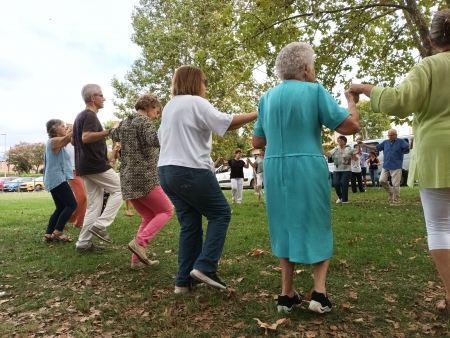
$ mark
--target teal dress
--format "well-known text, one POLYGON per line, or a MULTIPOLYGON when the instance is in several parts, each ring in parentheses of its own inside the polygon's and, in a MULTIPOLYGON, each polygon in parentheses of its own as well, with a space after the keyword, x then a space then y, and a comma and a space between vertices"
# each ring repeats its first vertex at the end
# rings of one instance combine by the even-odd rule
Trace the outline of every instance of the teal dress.
POLYGON ((291 262, 312 264, 331 258, 333 251, 333 237, 331 225, 331 182, 327 163, 323 154, 321 135, 323 125, 334 130, 350 115, 347 110, 339 106, 335 99, 320 84, 291 80, 287 80, 265 93, 260 100, 258 107, 258 118, 254 130, 254 135, 266 139, 267 144, 264 161, 264 181, 268 221, 273 255, 282 258, 288 258, 291 262))

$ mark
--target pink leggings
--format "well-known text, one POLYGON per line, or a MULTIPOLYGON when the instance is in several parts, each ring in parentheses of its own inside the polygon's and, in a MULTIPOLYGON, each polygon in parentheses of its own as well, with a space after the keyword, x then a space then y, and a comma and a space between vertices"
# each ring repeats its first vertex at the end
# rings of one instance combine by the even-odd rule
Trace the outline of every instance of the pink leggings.
MULTIPOLYGON (((137 199, 131 199, 131 202, 136 211, 142 216, 142 222, 137 234, 136 239, 139 245, 146 247, 152 239, 172 217, 173 213, 173 208, 168 198, 160 186, 156 186, 149 194, 137 199)), ((139 260, 134 253, 132 256, 132 262, 139 262, 139 260)))

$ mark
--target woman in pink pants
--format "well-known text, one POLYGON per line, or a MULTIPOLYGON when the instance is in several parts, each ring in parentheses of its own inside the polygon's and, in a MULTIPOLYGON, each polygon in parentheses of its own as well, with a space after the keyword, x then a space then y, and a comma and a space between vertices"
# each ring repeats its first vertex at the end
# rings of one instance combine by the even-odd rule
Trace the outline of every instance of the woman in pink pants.
POLYGON ((173 214, 173 208, 168 198, 160 187, 157 169, 157 164, 159 156, 159 143, 157 133, 152 123, 161 113, 161 105, 155 94, 147 94, 140 97, 135 104, 136 113, 130 115, 120 123, 116 123, 109 133, 112 140, 121 143, 121 163, 120 176, 122 193, 124 200, 130 200, 135 209, 142 216, 142 221, 136 237, 128 244, 128 248, 133 252, 131 266, 135 270, 139 270, 151 265, 156 265, 160 262, 149 260, 146 254, 148 244, 164 225, 169 221, 173 214))

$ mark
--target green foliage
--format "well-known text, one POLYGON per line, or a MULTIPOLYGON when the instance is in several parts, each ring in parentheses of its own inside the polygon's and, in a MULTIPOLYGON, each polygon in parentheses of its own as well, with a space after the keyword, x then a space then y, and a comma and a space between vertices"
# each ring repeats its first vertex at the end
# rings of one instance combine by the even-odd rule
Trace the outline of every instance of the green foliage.
POLYGON ((29 174, 33 167, 36 173, 39 171, 39 167, 44 164, 45 143, 40 142, 38 143, 33 143, 21 142, 18 144, 13 146, 6 154, 8 163, 15 166, 15 170, 20 174, 25 173, 29 174))
POLYGON ((367 100, 358 102, 357 106, 360 116, 360 132, 356 136, 362 140, 377 138, 382 138, 382 132, 387 130, 391 128, 391 125, 389 116, 383 113, 374 113, 371 107, 370 101, 367 100))
MULTIPOLYGON (((244 1, 155 0, 142 0, 132 16, 134 32, 132 39, 142 50, 141 58, 137 59, 123 81, 113 77, 112 85, 115 89, 116 117, 123 118, 132 111, 134 102, 139 95, 148 92, 156 92, 163 105, 169 101, 172 75, 180 65, 194 65, 203 69, 210 83, 207 95, 208 100, 219 110, 226 113, 242 113, 254 110, 261 95, 279 82, 274 73, 275 57, 282 47, 293 41, 305 41, 312 44, 316 53, 316 72, 318 81, 338 99, 344 89, 355 77, 377 85, 395 85, 420 58, 433 54, 428 39, 428 26, 434 6, 444 8, 449 6, 446 1, 410 0, 404 2, 386 1, 375 3, 369 0, 327 1, 253 0, 244 1)), ((225 149, 231 150, 237 145, 229 140, 214 138, 213 154, 223 153, 225 149)), ((243 128, 243 136, 251 136, 252 124, 243 128)), ((323 141, 328 142, 331 131, 323 130, 323 141)), ((393 118, 394 122, 401 123, 406 121, 393 118)))

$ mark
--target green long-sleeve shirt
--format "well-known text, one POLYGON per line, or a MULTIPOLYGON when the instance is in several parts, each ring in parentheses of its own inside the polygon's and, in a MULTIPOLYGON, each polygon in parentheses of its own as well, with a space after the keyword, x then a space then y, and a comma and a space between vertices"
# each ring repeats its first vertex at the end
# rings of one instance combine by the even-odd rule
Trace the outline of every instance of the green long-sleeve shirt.
POLYGON ((408 185, 413 186, 415 180, 419 180, 419 186, 423 188, 439 188, 450 187, 450 52, 444 52, 423 59, 420 63, 413 67, 407 77, 399 86, 393 88, 373 87, 371 94, 371 105, 374 112, 381 112, 402 118, 414 114, 413 120, 414 144, 412 152, 408 180, 408 185))

